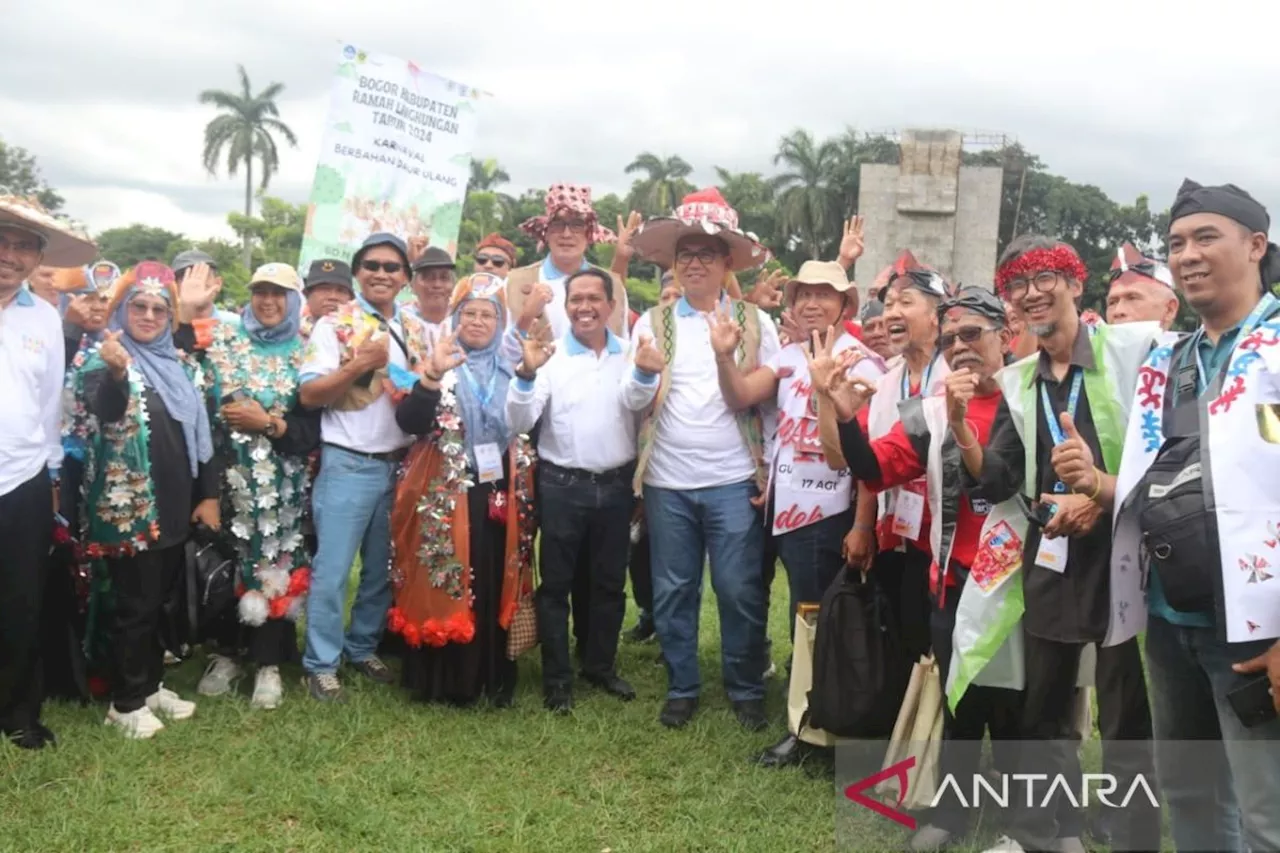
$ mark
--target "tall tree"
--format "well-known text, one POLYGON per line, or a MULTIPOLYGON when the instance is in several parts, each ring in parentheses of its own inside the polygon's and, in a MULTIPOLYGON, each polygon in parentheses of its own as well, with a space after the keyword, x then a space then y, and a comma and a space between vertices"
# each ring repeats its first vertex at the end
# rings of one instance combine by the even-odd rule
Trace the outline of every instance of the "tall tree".
POLYGON ((838 146, 832 141, 817 142, 807 130, 797 129, 780 141, 778 150, 773 159, 774 165, 783 165, 786 170, 772 178, 770 182, 778 196, 782 227, 787 245, 796 240, 809 258, 820 258, 833 239, 838 240, 839 222, 844 213, 835 209, 832 182, 840 156, 838 146))
POLYGON ((51 212, 60 209, 64 200, 60 195, 51 189, 41 173, 34 156, 24 148, 6 143, 0 138, 0 190, 20 196, 35 196, 44 207, 51 212))
MULTIPOLYGON (((275 81, 255 96, 244 66, 237 66, 240 79, 240 91, 206 90, 200 93, 199 102, 219 107, 222 112, 206 125, 203 164, 210 174, 216 174, 219 160, 225 155, 227 174, 234 177, 242 164, 245 171, 245 217, 252 217, 253 181, 253 162, 255 158, 260 162, 262 175, 260 187, 264 191, 279 165, 279 154, 273 134, 278 134, 294 147, 298 144, 292 130, 280 120, 276 100, 284 90, 284 84, 275 81)), ((243 245, 245 267, 251 266, 251 243, 246 235, 243 245)))
POLYGON ((692 171, 692 166, 678 155, 662 158, 649 152, 641 152, 625 169, 626 174, 644 173, 644 177, 636 180, 627 199, 628 204, 634 209, 650 215, 668 215, 685 195, 693 191, 694 187, 686 178, 692 171))
POLYGON ((237 212, 228 214, 227 221, 232 230, 244 240, 248 240, 254 249, 248 269, 267 262, 293 262, 299 255, 304 232, 307 209, 305 204, 296 205, 275 197, 265 196, 261 200, 260 217, 247 217, 237 212))
POLYGON ((468 192, 486 192, 495 190, 498 186, 510 182, 510 176, 498 163, 496 159, 490 158, 483 161, 472 159, 470 166, 470 177, 468 187, 468 192))
POLYGON ((191 241, 181 234, 137 223, 129 226, 109 229, 100 233, 96 239, 100 256, 117 264, 122 268, 130 267, 143 260, 156 260, 168 265, 176 254, 192 247, 191 241))

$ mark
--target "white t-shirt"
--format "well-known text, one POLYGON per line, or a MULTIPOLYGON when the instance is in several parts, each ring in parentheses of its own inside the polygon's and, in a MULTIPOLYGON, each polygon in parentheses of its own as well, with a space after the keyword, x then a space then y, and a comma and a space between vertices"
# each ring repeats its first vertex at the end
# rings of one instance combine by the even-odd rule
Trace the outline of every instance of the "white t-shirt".
MULTIPOLYGON (((365 408, 353 411, 339 411, 329 408, 323 410, 321 428, 322 442, 335 444, 353 451, 369 453, 386 453, 408 446, 415 439, 400 429, 395 419, 395 407, 389 394, 383 393, 365 408)), ((332 317, 324 317, 317 322, 310 338, 305 361, 300 371, 300 379, 302 383, 331 374, 340 367, 340 349, 332 317)), ((407 369, 407 360, 400 346, 393 340, 389 344, 390 362, 407 369)), ((403 339, 404 331, 398 312, 389 324, 403 339)))
MULTIPOLYGON (((816 407, 803 346, 793 343, 784 348, 766 365, 776 374, 789 367, 793 375, 779 380, 778 395, 778 427, 771 460, 770 474, 774 497, 773 535, 788 533, 844 511, 852 504, 852 479, 847 468, 837 471, 831 470, 821 449, 816 407)), ((849 370, 849 375, 875 383, 884 373, 883 361, 846 332, 837 340, 833 353, 838 354, 852 348, 862 350, 866 356, 849 370)))
MULTIPOLYGON (((670 370, 671 385, 658 418, 654 442, 644 477, 645 485, 676 490, 687 490, 727 485, 755 478, 755 466, 740 431, 733 411, 726 405, 720 389, 714 351, 711 346, 708 319, 711 315, 699 314, 682 298, 675 306, 675 348, 670 370)), ((748 306, 758 312, 761 336, 757 357, 759 365, 767 364, 780 350, 778 334, 771 318, 757 307, 748 306)), ((635 325, 633 340, 652 334, 649 316, 647 312, 635 325)), ((767 421, 764 428, 766 439, 772 430, 767 421)))

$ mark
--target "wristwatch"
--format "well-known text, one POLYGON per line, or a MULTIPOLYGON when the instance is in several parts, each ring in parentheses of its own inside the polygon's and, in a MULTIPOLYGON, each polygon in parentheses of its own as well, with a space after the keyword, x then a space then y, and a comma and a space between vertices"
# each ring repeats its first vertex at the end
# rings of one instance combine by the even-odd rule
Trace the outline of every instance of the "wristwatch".
POLYGON ((278 431, 275 418, 269 418, 269 422, 264 430, 264 434, 269 438, 273 438, 277 437, 278 431))

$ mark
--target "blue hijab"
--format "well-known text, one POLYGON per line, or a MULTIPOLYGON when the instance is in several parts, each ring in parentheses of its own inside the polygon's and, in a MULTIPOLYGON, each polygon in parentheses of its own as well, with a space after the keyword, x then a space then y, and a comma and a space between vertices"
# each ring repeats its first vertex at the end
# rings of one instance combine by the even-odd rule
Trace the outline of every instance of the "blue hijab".
MULTIPOLYGON (((198 464, 212 459, 213 449, 208 414, 200 396, 183 367, 173 342, 172 327, 167 321, 160 335, 146 343, 134 339, 128 331, 127 314, 129 305, 141 291, 136 285, 119 304, 109 322, 111 331, 124 331, 119 340, 143 376, 144 384, 159 396, 170 416, 181 424, 193 478, 198 475, 198 464)), ((159 293, 173 309, 170 291, 166 286, 159 293)), ((147 273, 145 261, 137 270, 139 280, 147 273)))
POLYGON ((453 330, 461 327, 460 313, 471 300, 489 301, 497 307, 498 318, 493 338, 485 347, 476 349, 468 347, 459 339, 457 343, 467 358, 457 369, 456 396, 464 426, 464 437, 469 463, 477 468, 474 447, 488 443, 496 443, 500 451, 505 453, 512 437, 506 420, 505 403, 509 384, 515 367, 501 356, 501 340, 505 330, 506 311, 495 297, 467 297, 456 306, 451 317, 453 330))
POLYGON ((279 324, 269 327, 262 324, 253 311, 252 301, 243 308, 241 315, 242 326, 252 341, 259 344, 276 344, 287 343, 297 336, 300 330, 302 299, 301 295, 297 290, 286 289, 287 299, 285 317, 279 324))

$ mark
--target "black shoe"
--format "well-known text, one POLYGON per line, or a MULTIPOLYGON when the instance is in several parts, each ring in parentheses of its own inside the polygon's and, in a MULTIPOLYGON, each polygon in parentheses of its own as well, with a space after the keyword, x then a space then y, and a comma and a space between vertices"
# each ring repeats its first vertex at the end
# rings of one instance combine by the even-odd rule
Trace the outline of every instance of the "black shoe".
POLYGON ((566 715, 571 714, 573 707, 573 702, 571 690, 565 686, 556 685, 547 689, 544 701, 544 706, 547 710, 557 714, 566 715))
POLYGON ((749 731, 762 731, 768 728, 769 723, 765 713, 763 700, 742 700, 733 703, 734 713, 739 723, 749 731))
POLYGON ((624 638, 627 642, 634 643, 643 643, 648 642, 654 639, 656 635, 655 627, 652 619, 642 615, 636 625, 624 634, 624 638))
POLYGON ((341 704, 346 702, 346 698, 339 680, 335 674, 326 673, 324 674, 308 674, 304 676, 303 683, 312 698, 320 702, 341 704))
POLYGON ((512 685, 499 688, 493 697, 492 702, 493 706, 498 709, 508 709, 513 707, 515 687, 512 685))
POLYGON ((753 757, 752 761, 762 767, 777 768, 801 765, 813 753, 814 747, 791 734, 789 734, 780 741, 753 757))
POLYGON ((636 698, 636 692, 633 686, 616 674, 605 676, 598 676, 582 673, 582 678, 587 682, 624 701, 631 701, 636 698))
POLYGON ((29 750, 38 750, 50 744, 41 732, 42 727, 37 724, 31 728, 4 730, 4 737, 18 748, 29 750))
POLYGON ((666 727, 676 729, 684 727, 693 717, 698 707, 698 700, 694 698, 667 699, 659 718, 659 722, 666 727))
POLYGON ((34 727, 44 742, 45 746, 58 747, 58 742, 56 735, 42 723, 36 722, 34 727))
POLYGON ((380 684, 389 685, 394 683, 395 677, 392 671, 378 658, 376 656, 360 661, 351 661, 350 666, 370 680, 380 684))

